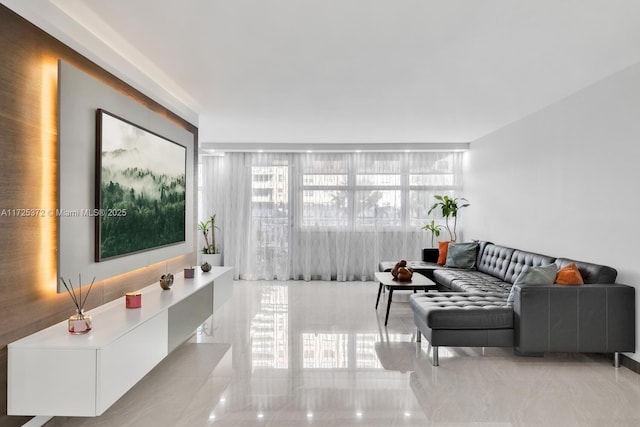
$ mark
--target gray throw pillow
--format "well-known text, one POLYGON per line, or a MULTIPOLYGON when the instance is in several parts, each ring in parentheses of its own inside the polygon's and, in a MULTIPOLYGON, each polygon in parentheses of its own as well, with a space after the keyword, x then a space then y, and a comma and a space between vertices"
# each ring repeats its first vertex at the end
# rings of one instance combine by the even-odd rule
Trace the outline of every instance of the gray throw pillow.
POLYGON ((514 284, 536 284, 545 285, 554 284, 555 279, 558 269, 557 265, 553 263, 548 265, 538 266, 526 266, 514 281, 514 284))
POLYGON ((475 268, 478 246, 477 242, 470 242, 468 243, 453 243, 449 245, 446 260, 446 267, 469 269, 475 268))
MULTIPOLYGON (((547 265, 534 267, 532 266, 526 266, 514 281, 513 285, 518 284, 550 285, 554 283, 558 269, 557 265, 554 263, 547 265)), ((508 305, 513 305, 514 295, 513 286, 512 287, 507 300, 508 305)))

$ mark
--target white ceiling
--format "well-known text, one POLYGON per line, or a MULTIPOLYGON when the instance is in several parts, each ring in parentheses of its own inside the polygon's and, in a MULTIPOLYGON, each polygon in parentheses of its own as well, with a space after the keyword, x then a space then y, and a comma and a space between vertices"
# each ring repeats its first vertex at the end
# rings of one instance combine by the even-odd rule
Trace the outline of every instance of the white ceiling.
POLYGON ((174 0, 7 0, 3 2, 114 73, 198 123, 202 142, 299 143, 469 142, 555 102, 607 76, 640 61, 640 0, 174 0))

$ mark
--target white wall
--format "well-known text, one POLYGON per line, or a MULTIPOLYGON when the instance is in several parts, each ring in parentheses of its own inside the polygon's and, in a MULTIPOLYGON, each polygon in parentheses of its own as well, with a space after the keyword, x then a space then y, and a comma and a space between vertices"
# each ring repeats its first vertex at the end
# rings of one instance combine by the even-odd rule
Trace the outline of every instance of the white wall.
MULTIPOLYGON (((492 241, 496 243, 545 254, 610 265, 618 270, 618 282, 640 287, 640 192, 637 187, 640 182, 640 62, 540 111, 473 142, 465 160, 464 195, 472 204, 464 213, 465 237, 492 241)), ((640 351, 629 356, 640 362, 640 351)), ((636 319, 636 331, 640 330, 636 319)))

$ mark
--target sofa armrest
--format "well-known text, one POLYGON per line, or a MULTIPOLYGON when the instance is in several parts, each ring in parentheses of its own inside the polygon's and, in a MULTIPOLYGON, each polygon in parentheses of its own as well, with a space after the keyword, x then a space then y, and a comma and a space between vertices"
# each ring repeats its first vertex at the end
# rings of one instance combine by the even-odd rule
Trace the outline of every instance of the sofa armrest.
POLYGON ((524 285, 514 285, 514 321, 516 350, 522 353, 563 352, 593 352, 597 353, 630 352, 635 351, 635 288, 620 284, 587 284, 579 286, 544 285, 524 285))

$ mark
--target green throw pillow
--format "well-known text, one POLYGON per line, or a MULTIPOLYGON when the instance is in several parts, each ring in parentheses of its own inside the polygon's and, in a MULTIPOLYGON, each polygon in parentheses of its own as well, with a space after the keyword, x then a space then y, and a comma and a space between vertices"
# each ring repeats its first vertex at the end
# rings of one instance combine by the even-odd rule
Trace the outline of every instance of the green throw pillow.
POLYGON ((475 268, 478 248, 478 244, 475 242, 471 242, 467 243, 453 243, 449 245, 446 260, 446 267, 469 269, 475 268))
MULTIPOLYGON (((554 283, 558 269, 557 265, 555 263, 547 265, 534 267, 532 266, 526 266, 514 281, 513 285, 522 284, 527 284, 550 285, 554 283)), ((512 305, 514 297, 513 292, 513 287, 512 285, 511 291, 507 300, 507 305, 512 305)))

